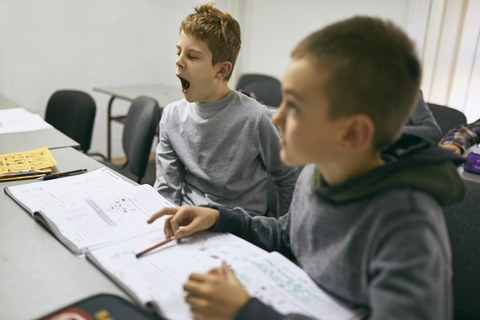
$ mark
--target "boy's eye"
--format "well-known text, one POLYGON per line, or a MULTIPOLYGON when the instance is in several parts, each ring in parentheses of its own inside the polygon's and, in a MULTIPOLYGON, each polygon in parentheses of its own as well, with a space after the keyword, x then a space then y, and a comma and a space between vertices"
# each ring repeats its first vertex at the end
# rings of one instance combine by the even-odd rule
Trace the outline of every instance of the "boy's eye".
POLYGON ((192 60, 198 59, 197 58, 197 57, 190 55, 187 57, 192 60))
POLYGON ((176 56, 180 56, 180 54, 182 53, 178 52, 177 51, 176 56))
POLYGON ((293 111, 298 112, 299 110, 297 106, 292 102, 291 101, 287 101, 286 104, 287 108, 293 111))

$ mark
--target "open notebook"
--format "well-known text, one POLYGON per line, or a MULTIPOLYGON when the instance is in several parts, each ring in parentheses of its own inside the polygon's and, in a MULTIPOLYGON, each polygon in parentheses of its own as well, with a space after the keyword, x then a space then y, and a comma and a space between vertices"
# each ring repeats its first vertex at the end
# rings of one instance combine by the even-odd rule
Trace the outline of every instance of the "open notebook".
POLYGON ((135 254, 164 240, 165 236, 159 232, 147 234, 90 251, 87 255, 88 259, 103 271, 141 305, 150 307, 158 314, 166 319, 175 320, 194 319, 185 300, 185 294, 182 288, 191 273, 204 273, 213 268, 219 268, 223 260, 235 271, 236 275, 250 294, 284 314, 297 313, 324 320, 359 319, 366 315, 365 310, 351 308, 330 296, 318 287, 301 268, 277 252, 269 253, 240 238, 228 233, 214 233, 205 231, 183 239, 180 245, 173 241, 160 247, 137 259, 135 254))
POLYGON ((76 254, 85 253, 94 248, 141 234, 164 229, 161 224, 146 224, 148 218, 163 207, 169 207, 173 206, 149 185, 135 186, 123 180, 105 167, 86 174, 46 181, 41 181, 4 188, 5 192, 35 218, 46 225, 49 230, 69 249, 76 254))
POLYGON ((149 185, 133 186, 107 169, 103 168, 86 174, 53 180, 19 185, 5 188, 5 192, 32 215, 35 219, 45 224, 60 241, 74 253, 87 253, 87 258, 107 275, 144 308, 153 310, 159 315, 168 319, 193 319, 185 300, 183 286, 191 272, 201 273, 220 267, 222 260, 230 265, 250 295, 256 297, 282 313, 298 313, 327 320, 343 320, 358 319, 366 314, 363 310, 353 309, 328 295, 317 286, 302 269, 278 253, 269 253, 240 238, 228 233, 202 232, 183 239, 180 245, 173 241, 158 248, 137 259, 136 254, 166 239, 163 231, 164 217, 150 225, 146 223, 147 219, 162 207, 173 206, 149 185))

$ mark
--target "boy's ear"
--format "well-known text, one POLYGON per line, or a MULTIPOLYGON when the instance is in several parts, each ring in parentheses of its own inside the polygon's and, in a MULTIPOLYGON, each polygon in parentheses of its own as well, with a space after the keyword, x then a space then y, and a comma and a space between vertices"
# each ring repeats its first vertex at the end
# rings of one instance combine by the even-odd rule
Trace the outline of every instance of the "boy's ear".
POLYGON ((375 132, 375 127, 373 122, 370 117, 364 114, 355 114, 351 116, 346 120, 343 133, 341 139, 339 147, 343 150, 349 152, 359 151, 365 148, 370 146, 375 132))
POLYGON ((216 79, 220 79, 219 80, 223 79, 229 75, 231 73, 232 69, 232 63, 229 61, 225 61, 223 62, 219 62, 219 68, 217 73, 216 74, 216 79))

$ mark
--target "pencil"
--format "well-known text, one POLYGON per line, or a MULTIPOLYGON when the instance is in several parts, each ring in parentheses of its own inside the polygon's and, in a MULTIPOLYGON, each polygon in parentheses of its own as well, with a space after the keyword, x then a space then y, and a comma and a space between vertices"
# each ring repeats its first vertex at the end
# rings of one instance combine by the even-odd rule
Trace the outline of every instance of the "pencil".
POLYGON ((170 237, 172 238, 167 239, 164 241, 160 242, 160 243, 153 246, 135 255, 137 259, 144 255, 146 253, 167 243, 175 239, 175 237, 170 237))

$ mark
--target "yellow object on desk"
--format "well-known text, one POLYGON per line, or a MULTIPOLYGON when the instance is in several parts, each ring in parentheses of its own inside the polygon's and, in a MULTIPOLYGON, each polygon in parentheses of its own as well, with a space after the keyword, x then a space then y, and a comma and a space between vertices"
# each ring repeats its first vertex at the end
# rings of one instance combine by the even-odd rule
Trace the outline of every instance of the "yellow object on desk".
POLYGON ((38 177, 46 174, 51 173, 51 167, 56 166, 57 162, 53 157, 46 145, 40 148, 26 151, 10 153, 0 154, 0 181, 19 179, 24 179, 38 177))

